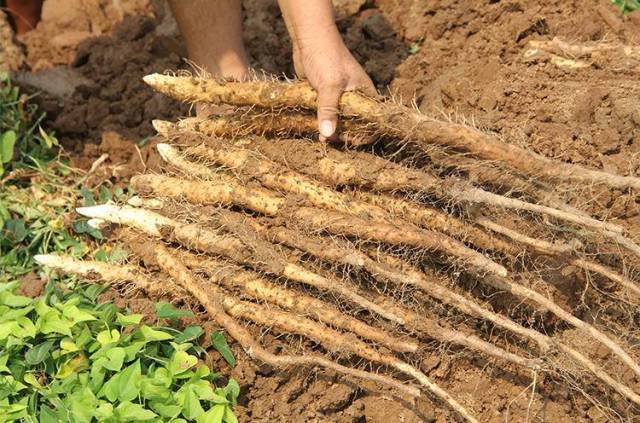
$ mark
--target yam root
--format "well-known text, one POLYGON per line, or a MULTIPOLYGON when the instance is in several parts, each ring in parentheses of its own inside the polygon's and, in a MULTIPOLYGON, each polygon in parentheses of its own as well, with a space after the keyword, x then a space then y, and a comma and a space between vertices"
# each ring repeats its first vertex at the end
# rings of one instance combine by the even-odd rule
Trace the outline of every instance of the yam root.
MULTIPOLYGON (((482 159, 503 162, 523 173, 546 179, 604 185, 621 189, 629 188, 640 189, 640 178, 631 176, 621 176, 576 165, 558 162, 512 144, 508 144, 495 137, 463 125, 437 121, 401 105, 389 102, 383 103, 354 92, 346 92, 341 96, 340 105, 343 115, 358 116, 377 125, 381 132, 414 142, 420 146, 435 143, 468 152, 482 159)), ((221 84, 214 80, 194 77, 178 77, 156 74, 144 76, 144 81, 156 90, 182 101, 223 103, 241 106, 252 105, 266 109, 303 107, 313 110, 317 104, 317 94, 307 82, 283 83, 267 81, 255 81, 243 83, 227 82, 221 84)))
POLYGON ((365 339, 373 341, 399 352, 414 352, 419 348, 417 343, 398 338, 382 330, 370 326, 352 317, 345 314, 324 302, 307 295, 299 293, 291 289, 280 287, 268 281, 256 273, 244 270, 236 265, 218 260, 198 257, 190 253, 180 253, 180 258, 188 267, 206 272, 211 280, 230 289, 240 289, 251 297, 274 304, 284 309, 291 310, 304 316, 308 316, 334 327, 350 331, 365 339))
MULTIPOLYGON (((87 276, 86 269, 92 269, 93 277, 89 280, 97 280, 114 284, 125 282, 131 283, 139 289, 147 291, 151 296, 160 293, 170 293, 177 299, 184 299, 183 292, 187 292, 203 305, 210 316, 228 332, 243 348, 250 357, 278 368, 298 367, 309 366, 326 368, 335 372, 374 382, 384 386, 388 386, 413 398, 420 396, 420 391, 413 387, 402 383, 390 377, 344 366, 322 357, 312 356, 276 355, 265 350, 246 328, 227 314, 221 301, 221 297, 211 293, 210 287, 204 288, 199 284, 191 285, 185 284, 179 285, 159 284, 157 280, 152 281, 151 276, 138 277, 142 271, 135 271, 124 273, 117 272, 117 267, 94 261, 82 261, 69 257, 49 255, 39 255, 37 261, 43 265, 51 268, 58 269, 68 274, 87 276)), ((178 283, 183 282, 182 278, 177 280, 178 283)))
MULTIPOLYGON (((222 309, 232 316, 250 320, 259 324, 276 327, 287 332, 300 334, 317 341, 327 348, 337 351, 348 351, 370 361, 376 362, 396 369, 413 378, 437 398, 446 403, 461 416, 471 423, 478 421, 448 393, 434 383, 425 375, 417 369, 391 355, 382 353, 362 342, 346 336, 320 323, 272 308, 261 307, 255 304, 241 301, 229 296, 225 296, 213 288, 211 294, 216 298, 222 298, 222 309)), ((159 245, 156 249, 156 256, 160 265, 173 279, 190 292, 194 291, 200 285, 184 264, 170 254, 165 247, 159 245)))
POLYGON ((607 335, 590 324, 579 319, 536 291, 525 287, 508 278, 491 275, 479 276, 479 278, 482 282, 494 287, 510 293, 515 296, 524 300, 533 302, 580 330, 585 334, 604 345, 622 362, 630 368, 636 375, 640 376, 640 365, 616 342, 607 335))
POLYGON ((220 233, 192 224, 184 224, 150 211, 112 205, 102 205, 89 207, 79 208, 78 212, 84 216, 101 219, 131 227, 157 238, 177 242, 191 249, 229 258, 237 263, 252 266, 258 270, 276 275, 338 295, 363 308, 397 323, 404 323, 401 318, 379 306, 366 298, 353 286, 348 286, 345 282, 318 274, 293 261, 290 261, 275 250, 271 244, 266 245, 250 233, 229 235, 220 233), (161 222, 156 226, 153 222, 161 222))
MULTIPOLYGON (((181 257, 189 267, 203 269, 218 283, 222 283, 231 288, 240 288, 250 295, 275 304, 286 309, 291 309, 303 314, 311 314, 315 318, 336 327, 350 330, 363 338, 375 341, 393 350, 404 351, 416 351, 416 345, 395 339, 390 336, 373 329, 359 321, 344 315, 321 301, 275 286, 256 275, 242 270, 235 266, 209 259, 203 259, 184 253, 181 257)), ((395 306, 385 304, 385 308, 392 310, 394 314, 402 316, 406 326, 441 342, 445 342, 463 346, 482 353, 532 369, 540 368, 538 361, 522 357, 504 350, 473 335, 465 334, 443 326, 435 322, 426 321, 424 317, 420 316, 408 310, 402 310, 395 306)))
POLYGON ((306 226, 313 230, 325 230, 329 232, 356 236, 362 239, 382 242, 394 245, 403 245, 427 249, 433 251, 440 251, 460 258, 477 268, 482 269, 494 274, 506 276, 507 272, 505 268, 462 244, 438 232, 409 230, 380 222, 373 224, 365 220, 335 212, 325 211, 319 213, 315 208, 301 207, 291 212, 294 221, 306 226))
MULTIPOLYGON (((545 215, 583 227, 595 230, 640 256, 640 247, 628 238, 622 235, 624 229, 617 225, 592 218, 584 213, 567 207, 560 209, 494 194, 468 185, 454 178, 450 178, 443 182, 426 173, 389 164, 393 168, 388 172, 379 172, 387 176, 377 176, 376 180, 392 181, 394 177, 401 181, 412 181, 416 183, 424 184, 423 189, 434 193, 439 197, 469 204, 481 203, 496 207, 523 211, 545 215)), ((356 203, 309 180, 301 181, 302 177, 289 172, 286 178, 289 184, 277 180, 272 175, 285 172, 282 168, 261 158, 254 157, 250 159, 246 149, 232 153, 221 153, 220 149, 227 148, 218 140, 209 140, 206 144, 212 148, 206 148, 202 145, 194 147, 195 154, 234 168, 244 166, 253 169, 260 169, 260 181, 271 188, 289 190, 306 196, 313 204, 345 212, 344 204, 350 204, 346 211, 350 213, 369 213, 372 217, 383 220, 388 217, 379 208, 375 209, 368 208, 360 202, 356 203), (244 159, 232 158, 237 155, 242 155, 244 159)), ((304 168, 307 173, 320 174, 326 182, 337 184, 351 182, 365 186, 371 183, 372 178, 363 177, 356 161, 349 161, 340 155, 341 159, 335 166, 323 169, 320 165, 310 162, 304 168)), ((393 210, 412 208, 412 213, 407 214, 414 222, 420 219, 415 212, 415 208, 405 201, 398 200, 386 204, 385 208, 393 210)), ((374 205, 379 205, 384 202, 379 198, 374 205)), ((334 156, 338 157, 340 153, 334 151, 334 156)), ((376 168, 382 170, 382 163, 376 168)), ((376 199, 369 194, 369 199, 376 199)), ((368 195, 360 194, 355 197, 368 195)), ((558 205, 557 201, 551 203, 558 205)))
MULTIPOLYGON (((306 114, 284 111, 277 113, 257 113, 252 110, 241 112, 240 118, 236 117, 230 118, 219 116, 205 119, 197 118, 184 118, 175 123, 158 120, 151 121, 158 134, 166 135, 173 131, 201 133, 208 136, 230 138, 239 138, 253 135, 278 137, 278 138, 294 136, 315 135, 318 130, 316 117, 306 114)), ((346 140, 350 145, 363 145, 372 143, 376 135, 374 125, 366 122, 354 122, 350 120, 344 120, 339 122, 338 130, 342 139, 346 140)))
MULTIPOLYGON (((370 228, 374 239, 397 245, 409 245, 447 253, 483 270, 506 276, 505 268, 455 240, 438 232, 422 230, 402 223, 396 224, 387 223, 389 214, 377 206, 355 200, 289 173, 290 179, 281 171, 278 172, 265 164, 260 170, 261 180, 266 181, 268 186, 290 190, 296 193, 307 193, 310 202, 320 207, 324 206, 332 210, 347 210, 346 214, 327 210, 303 208, 308 213, 303 213, 302 209, 293 212, 292 216, 317 228, 319 220, 332 221, 336 224, 330 226, 322 224, 323 227, 335 233, 353 235, 357 227, 370 227, 366 219, 381 220, 370 228), (286 182, 272 184, 273 178, 285 177, 286 182), (343 225, 338 225, 334 218, 339 218, 343 225), (355 207, 363 213, 354 212, 355 207), (358 217, 364 213, 364 218, 358 217)), ((262 190, 250 191, 235 181, 228 181, 224 184, 212 184, 208 182, 188 181, 164 176, 143 175, 132 178, 131 183, 136 190, 142 193, 151 193, 172 198, 183 199, 196 204, 234 204, 269 215, 277 215, 281 217, 289 217, 283 199, 278 199, 275 193, 269 196, 262 190)), ((201 147, 194 147, 200 155, 219 156, 215 151, 201 147)), ((239 152, 236 157, 246 156, 239 152)))

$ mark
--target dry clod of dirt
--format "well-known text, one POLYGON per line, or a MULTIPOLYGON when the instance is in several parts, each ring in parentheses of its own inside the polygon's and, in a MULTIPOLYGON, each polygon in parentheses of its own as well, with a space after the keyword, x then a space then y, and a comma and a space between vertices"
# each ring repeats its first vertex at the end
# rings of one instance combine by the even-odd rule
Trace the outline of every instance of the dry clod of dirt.
POLYGON ((0 71, 14 71, 20 68, 23 64, 25 60, 24 54, 21 48, 15 41, 13 31, 5 13, 0 10, 0 71))

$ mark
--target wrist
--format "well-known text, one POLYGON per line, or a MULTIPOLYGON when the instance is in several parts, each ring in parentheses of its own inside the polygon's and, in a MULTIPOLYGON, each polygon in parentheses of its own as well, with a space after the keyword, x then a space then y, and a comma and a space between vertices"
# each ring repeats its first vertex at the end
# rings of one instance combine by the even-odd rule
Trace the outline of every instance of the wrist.
POLYGON ((295 29, 296 33, 295 37, 292 37, 293 48, 301 52, 306 50, 328 48, 336 49, 344 45, 343 39, 336 26, 335 23, 332 22, 323 26, 316 25, 310 26, 301 26, 295 29))
POLYGON ((289 31, 294 47, 302 49, 312 45, 318 45, 324 43, 334 43, 342 40, 336 25, 333 6, 331 0, 315 0, 311 1, 289 0, 278 0, 289 31))

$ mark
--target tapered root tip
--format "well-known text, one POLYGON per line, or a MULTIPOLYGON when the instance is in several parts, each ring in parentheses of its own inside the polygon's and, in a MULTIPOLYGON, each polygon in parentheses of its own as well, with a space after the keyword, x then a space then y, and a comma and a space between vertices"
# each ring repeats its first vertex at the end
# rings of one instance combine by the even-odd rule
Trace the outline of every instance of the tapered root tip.
POLYGON ((96 229, 101 229, 108 225, 108 222, 102 219, 97 218, 93 218, 88 220, 87 224, 92 227, 96 229))
POLYGON ((155 88, 165 77, 166 76, 156 73, 152 74, 150 74, 143 77, 143 81, 150 86, 155 88))
POLYGON ((163 160, 168 161, 171 154, 175 152, 175 149, 171 146, 167 144, 163 143, 159 143, 161 144, 157 144, 156 148, 163 160))
POLYGON ((152 120, 152 125, 154 129, 155 129, 157 133, 163 136, 167 136, 175 127, 175 125, 171 122, 162 120, 154 119, 156 120, 152 120))
POLYGON ((34 259, 38 264, 45 266, 51 267, 58 261, 58 257, 54 255, 36 255, 35 254, 34 259))
POLYGON ((107 216, 116 211, 120 209, 118 206, 105 204, 101 205, 86 207, 82 207, 76 208, 76 212, 86 217, 93 218, 103 219, 107 216))

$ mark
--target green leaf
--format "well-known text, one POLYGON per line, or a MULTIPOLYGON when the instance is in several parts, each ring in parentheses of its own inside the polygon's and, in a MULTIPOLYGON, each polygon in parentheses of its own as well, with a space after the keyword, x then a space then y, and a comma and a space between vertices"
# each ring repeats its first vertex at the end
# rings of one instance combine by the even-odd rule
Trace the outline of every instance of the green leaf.
POLYGON ((92 192, 85 186, 83 186, 80 190, 80 194, 81 194, 84 200, 84 206, 92 206, 96 205, 95 199, 92 192))
MULTIPOLYGON (((200 400, 204 400, 211 401, 218 400, 217 396, 214 392, 211 384, 205 380, 193 380, 193 377, 188 383, 184 385, 184 386, 193 391, 197 395, 200 400)), ((223 402, 227 402, 225 398, 220 398, 223 402)))
POLYGON ((70 394, 65 402, 70 409, 74 422, 83 423, 89 423, 91 422, 98 402, 94 394, 87 388, 82 388, 70 394))
POLYGON ((20 328, 19 324, 15 321, 8 321, 10 322, 6 322, 0 323, 0 341, 2 341, 6 339, 11 335, 19 332, 20 328))
POLYGON ((149 326, 144 325, 140 327, 140 331, 142 335, 147 342, 157 341, 172 340, 174 336, 166 332, 150 328, 149 326))
POLYGON ((67 319, 62 317, 60 313, 56 310, 52 309, 38 319, 41 323, 40 326, 40 330, 45 334, 53 333, 57 333, 68 336, 73 336, 70 329, 73 325, 71 321, 67 319))
POLYGON ((72 226, 74 230, 77 234, 88 234, 94 238, 100 240, 104 238, 101 232, 97 229, 93 227, 88 224, 88 220, 78 220, 74 221, 72 226))
POLYGON ((122 326, 138 325, 141 321, 144 316, 142 314, 138 314, 124 315, 120 313, 117 313, 117 317, 116 321, 122 326))
POLYGON ((73 340, 72 338, 68 337, 67 338, 63 338, 60 342, 60 347, 64 355, 64 353, 66 353, 79 351, 80 348, 78 346, 73 340))
POLYGON ((120 379, 118 383, 118 397, 122 402, 135 400, 134 399, 139 395, 140 391, 139 387, 141 378, 141 364, 139 359, 120 373, 120 379))
POLYGON ((10 242, 16 244, 22 242, 26 238, 28 234, 24 221, 21 219, 10 219, 5 222, 5 235, 10 242))
POLYGON ((187 371, 191 368, 197 364, 197 358, 183 351, 176 351, 173 355, 168 364, 167 363, 167 368, 172 375, 179 375, 187 371))
POLYGON ((124 349, 126 356, 126 360, 127 362, 132 360, 136 358, 137 354, 145 347, 146 343, 145 341, 136 341, 138 342, 134 342, 129 345, 127 345, 124 349))
POLYGON ((104 185, 100 186, 99 198, 101 203, 105 203, 111 200, 112 200, 112 194, 110 190, 104 185))
POLYGON ((234 367, 236 362, 235 358, 224 336, 221 332, 217 331, 217 332, 212 333, 211 338, 212 346, 218 351, 231 367, 234 367))
POLYGON ((58 140, 53 136, 46 133, 39 125, 39 132, 41 137, 45 142, 45 143, 48 148, 52 148, 54 146, 58 146, 59 144, 58 140))
POLYGON ((103 346, 118 342, 120 338, 120 332, 115 329, 110 330, 112 331, 106 330, 102 331, 97 335, 96 340, 103 346))
MULTIPOLYGON (((118 397, 119 393, 119 385, 121 374, 116 374, 104 384, 98 394, 98 397, 106 397, 111 403, 115 402, 118 397)), ((95 376, 101 376, 98 372, 95 376)))
POLYGON ((104 401, 100 401, 100 405, 96 409, 94 415, 98 421, 102 422, 107 420, 113 416, 113 405, 104 401))
POLYGON ((14 150, 14 146, 17 138, 16 134, 12 129, 2 134, 0 138, 0 161, 3 163, 7 163, 11 161, 13 157, 14 150))
POLYGON ((48 407, 43 404, 40 408, 40 416, 39 423, 58 423, 62 420, 60 419, 59 419, 58 415, 55 411, 48 407))
POLYGON ((179 415, 183 408, 179 405, 173 404, 168 404, 164 402, 153 401, 149 403, 149 407, 155 411, 163 417, 170 418, 172 419, 179 415))
POLYGON ((183 415, 188 419, 196 419, 205 413, 204 409, 203 409, 198 397, 193 390, 188 390, 186 394, 185 400, 183 406, 183 415))
POLYGON ((224 404, 216 404, 209 410, 205 413, 200 416, 196 420, 197 423, 222 423, 225 412, 227 406, 224 404))
POLYGON ((76 374, 89 369, 90 367, 90 363, 88 359, 83 354, 77 356, 72 358, 63 364, 59 369, 55 376, 56 378, 60 379, 64 379, 69 376, 76 374))
POLYGON ((93 335, 87 324, 84 325, 80 325, 83 327, 82 330, 79 335, 78 335, 74 338, 74 342, 78 348, 82 348, 86 346, 88 343, 93 341, 93 335))
POLYGON ((109 349, 107 352, 106 350, 105 357, 109 360, 102 365, 107 369, 117 372, 121 369, 124 362, 125 356, 126 354, 124 348, 118 347, 109 349))
POLYGON ((35 365, 39 364, 45 360, 49 354, 50 351, 55 342, 56 341, 50 340, 41 343, 30 349, 29 349, 25 355, 25 361, 30 365, 35 365))
POLYGON ((23 380, 25 383, 30 385, 37 389, 42 389, 43 387, 36 377, 33 373, 26 373, 23 378, 23 380))
POLYGON ((140 389, 142 397, 146 399, 146 400, 163 402, 167 400, 172 397, 172 393, 166 385, 165 387, 165 381, 159 378, 158 379, 146 377, 141 380, 140 389))
POLYGON ((175 342, 179 344, 195 340, 201 336, 204 332, 203 327, 196 325, 191 325, 186 327, 182 333, 175 337, 175 342))
POLYGON ((86 311, 79 309, 76 305, 68 304, 62 307, 62 311, 64 316, 70 318, 74 324, 80 322, 93 321, 98 319, 90 313, 86 311))
POLYGON ((230 402, 233 407, 237 404, 237 398, 239 397, 240 391, 240 387, 238 383, 235 379, 231 378, 228 382, 226 388, 225 386, 225 390, 227 393, 226 397, 230 402))
POLYGON ((118 421, 122 422, 139 421, 144 421, 152 419, 158 416, 157 414, 150 410, 145 409, 142 405, 138 404, 134 404, 128 401, 123 401, 115 410, 115 414, 119 417, 118 421))
POLYGON ((14 308, 18 308, 25 307, 29 305, 33 302, 33 299, 25 296, 17 295, 11 292, 7 291, 2 291, 4 292, 0 292, 0 304, 3 305, 14 308))
POLYGON ((229 406, 225 406, 223 420, 226 423, 238 423, 238 421, 232 410, 229 406))
POLYGON ((160 318, 172 319, 184 317, 194 317, 194 314, 190 311, 186 310, 182 310, 175 308, 172 304, 165 302, 160 302, 155 305, 156 313, 157 317, 160 318))

